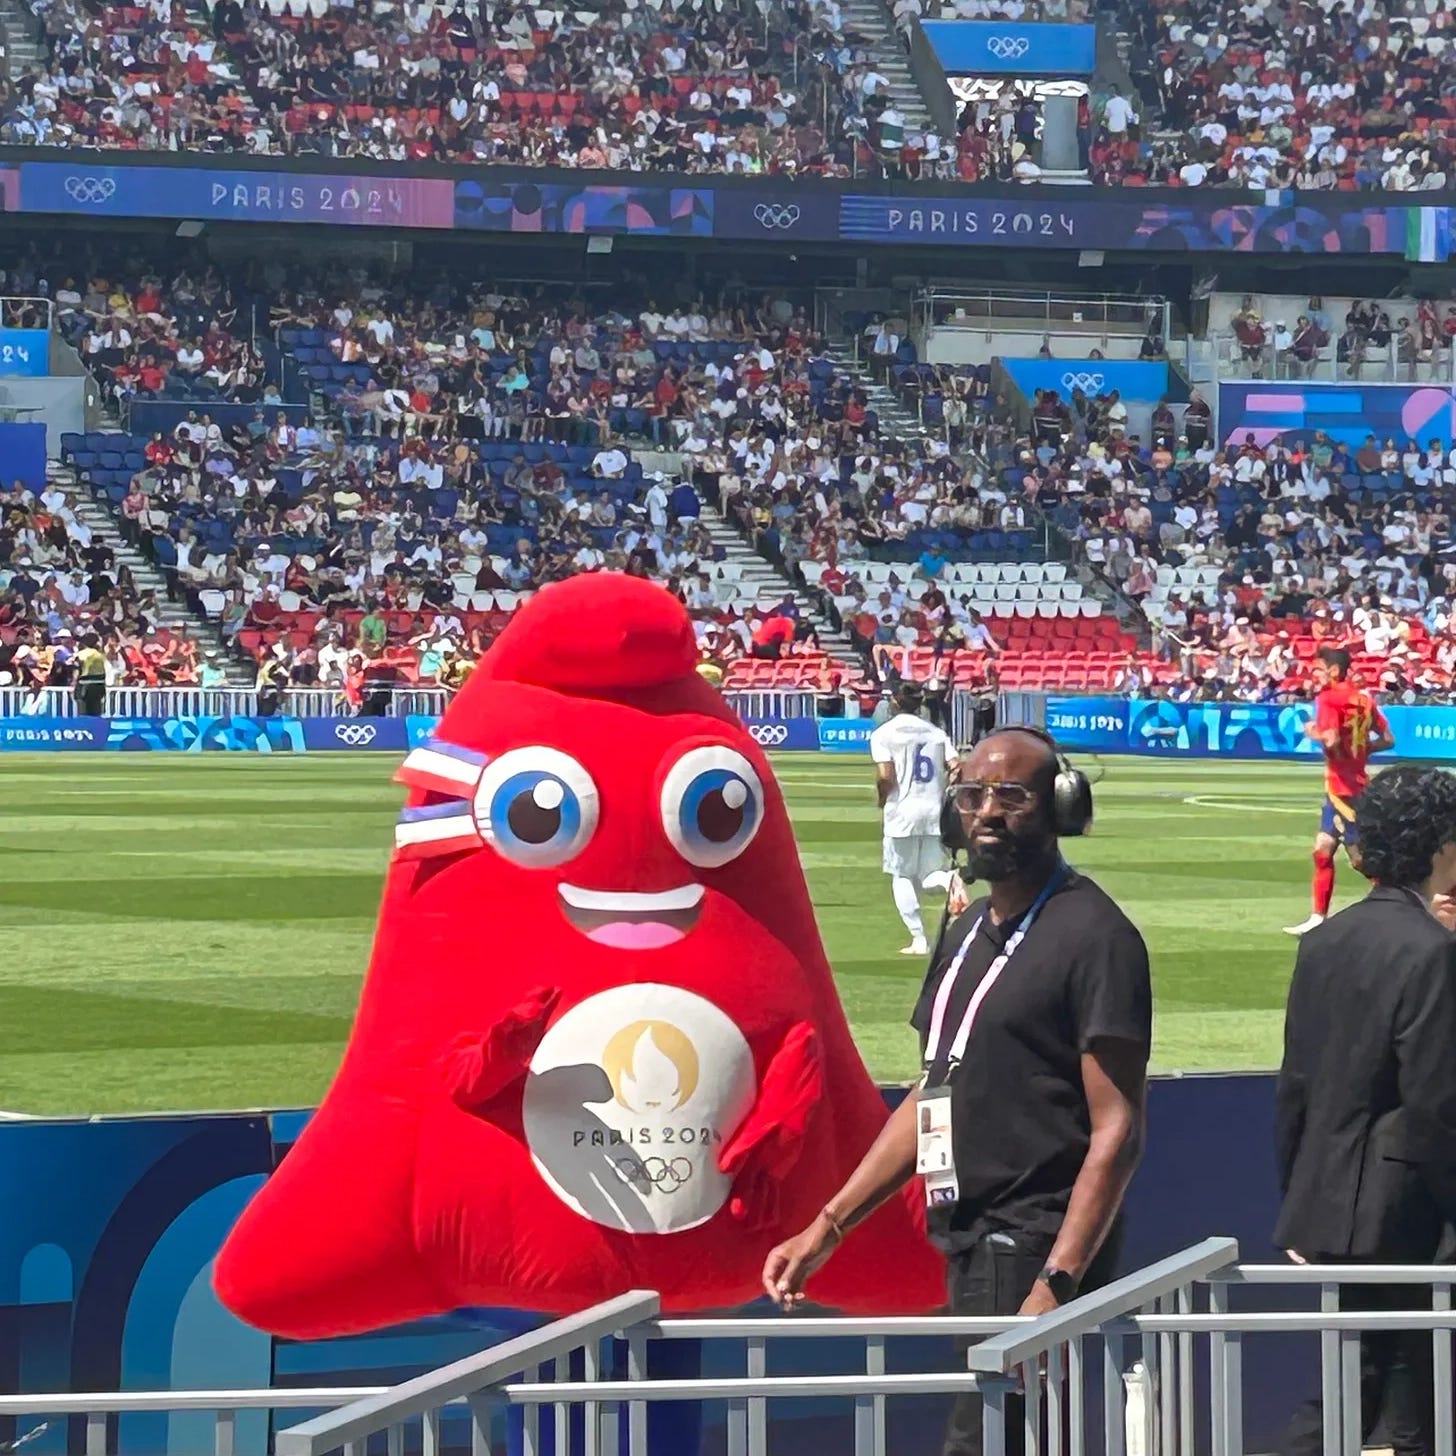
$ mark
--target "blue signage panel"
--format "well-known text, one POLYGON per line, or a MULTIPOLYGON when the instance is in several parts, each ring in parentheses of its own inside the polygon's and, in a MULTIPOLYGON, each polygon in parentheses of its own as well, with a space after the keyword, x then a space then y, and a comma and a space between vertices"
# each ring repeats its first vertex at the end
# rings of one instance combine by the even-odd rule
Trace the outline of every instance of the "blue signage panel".
POLYGON ((49 374, 49 332, 44 329, 14 328, 0 328, 0 376, 44 377, 49 374))
POLYGON ((91 717, 58 718, 21 716, 0 719, 0 751, 34 751, 88 749, 119 751, 211 751, 302 752, 305 747, 303 725, 299 719, 283 717, 212 716, 107 718, 91 717))
POLYGON ((1317 429, 1352 449, 1358 449, 1372 432, 1380 443, 1391 437, 1400 445, 1411 439, 1424 446, 1432 437, 1447 442, 1456 437, 1456 390, 1442 385, 1323 384, 1308 382, 1258 382, 1220 385, 1218 418, 1221 437, 1241 444, 1250 433, 1260 446, 1291 436, 1310 437, 1317 429))
POLYGON ((285 222, 443 228, 454 226, 454 186, 448 179, 270 171, 246 171, 193 167, 155 167, 97 164, 93 154, 80 154, 74 161, 21 163, 21 204, 25 211, 120 217, 178 217, 211 220, 285 222))
POLYGON ((379 717, 308 717, 300 720, 305 749, 317 751, 389 751, 403 753, 411 746, 407 720, 403 718, 379 717))
MULTIPOLYGON (((1207 757, 1246 759, 1316 759, 1321 750, 1303 731, 1313 715, 1313 704, 1177 703, 1168 700, 1048 696, 1045 705, 1045 728, 1069 751, 1128 753, 1180 758, 1207 757)), ((1456 762, 1456 707, 1440 705, 1383 706, 1395 740, 1395 750, 1381 756, 1383 762, 1404 759, 1456 762)))
POLYGON ((922 21, 922 28, 947 76, 1007 75, 1021 77, 1044 76, 1091 76, 1095 68, 1095 25, 1063 23, 1018 23, 998 21, 956 21, 922 21))
POLYGON ((1064 697, 1048 696, 1045 701, 1045 728, 1064 749, 1115 753, 1128 751, 1128 701, 1123 699, 1099 697, 1064 697))
POLYGON ((820 746, 820 722, 811 716, 786 718, 748 718, 743 721, 749 733, 759 746, 767 750, 818 750, 820 746))
POLYGON ((818 747, 827 752, 854 753, 869 753, 869 739, 875 725, 871 719, 819 719, 818 724, 818 747))
POLYGON ((1092 397, 1115 389, 1125 401, 1156 403, 1169 393, 1169 371, 1166 362, 1119 361, 1080 359, 1019 359, 1001 358, 1000 362, 1023 395, 1031 401, 1038 390, 1052 389, 1067 397, 1077 388, 1092 397))

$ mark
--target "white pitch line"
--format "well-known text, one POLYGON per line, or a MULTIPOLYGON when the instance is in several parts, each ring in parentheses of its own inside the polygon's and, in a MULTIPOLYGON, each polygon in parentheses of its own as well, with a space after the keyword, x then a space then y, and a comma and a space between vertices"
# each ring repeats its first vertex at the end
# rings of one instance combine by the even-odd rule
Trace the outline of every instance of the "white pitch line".
POLYGON ((1182 802, 1195 807, 1236 812, 1258 812, 1290 815, 1295 814, 1315 817, 1318 811, 1317 806, 1301 805, 1280 806, 1268 803, 1242 801, 1202 795, 1185 796, 1182 802))

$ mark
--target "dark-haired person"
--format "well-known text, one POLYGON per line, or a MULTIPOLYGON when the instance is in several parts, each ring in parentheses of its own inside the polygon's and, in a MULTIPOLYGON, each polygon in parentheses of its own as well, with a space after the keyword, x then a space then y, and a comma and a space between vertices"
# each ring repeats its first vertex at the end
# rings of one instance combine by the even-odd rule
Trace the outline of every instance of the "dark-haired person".
MULTIPOLYGON (((982 740, 958 765, 952 803, 955 837, 966 850, 970 871, 989 891, 954 919, 937 950, 911 1020, 921 1036, 924 1077, 896 1110, 858 1168, 809 1227, 771 1251, 764 1269, 765 1291, 786 1309, 802 1301, 804 1284, 848 1232, 918 1171, 925 1177, 930 1235, 947 1256, 949 1308, 960 1315, 1039 1315, 1108 1279, 1117 1257, 1119 1211, 1144 1138, 1144 1087, 1151 1032, 1151 988, 1146 947, 1137 929, 1097 884, 1068 866, 1059 849, 1056 801, 1059 761, 1051 740, 1037 731, 1007 728, 982 740)), ((946 1456, 982 1451, 981 1401, 968 1396, 956 1402, 946 1441, 946 1456)), ((1008 1410, 1007 1451, 1020 1451, 1025 1422, 1008 1410)))
MULTIPOLYGON (((1365 898, 1306 935, 1299 948, 1286 1011, 1284 1056, 1277 1085, 1276 1150, 1283 1201, 1274 1237, 1298 1262, 1434 1264, 1445 1225, 1456 1223, 1456 939, 1437 914, 1449 919, 1456 878, 1456 777, 1440 770, 1403 765, 1376 776, 1361 801, 1359 819, 1363 870, 1375 883, 1365 898)), ((1429 1332, 1372 1331, 1361 1336, 1361 1428, 1367 1438, 1379 1422, 1397 1456, 1433 1452, 1432 1348, 1429 1332)), ((1341 1309, 1394 1310, 1418 1307, 1419 1286, 1351 1285, 1342 1289, 1341 1309)), ((1323 1451, 1321 1409, 1317 1399, 1295 1416, 1284 1448, 1293 1456, 1323 1451)))
POLYGON ((1323 747, 1325 762, 1325 796, 1313 852, 1312 913, 1302 924, 1285 927, 1287 935, 1302 936, 1322 924, 1328 915, 1335 883, 1335 850, 1342 845, 1353 867, 1361 868, 1356 811, 1369 777, 1368 766, 1370 756, 1394 745, 1388 723, 1368 691, 1350 682, 1351 655, 1343 649, 1326 648, 1320 652, 1316 674, 1320 687, 1315 700, 1315 716, 1304 732, 1323 747))
POLYGON ((892 714, 872 731, 869 742, 871 757, 875 765, 877 798, 883 819, 882 869, 891 877, 894 903, 912 938, 901 954, 924 957, 929 951, 919 900, 920 889, 947 889, 950 878, 940 832, 940 818, 947 787, 947 775, 957 758, 954 744, 943 730, 922 716, 923 691, 917 683, 901 682, 891 693, 892 714))

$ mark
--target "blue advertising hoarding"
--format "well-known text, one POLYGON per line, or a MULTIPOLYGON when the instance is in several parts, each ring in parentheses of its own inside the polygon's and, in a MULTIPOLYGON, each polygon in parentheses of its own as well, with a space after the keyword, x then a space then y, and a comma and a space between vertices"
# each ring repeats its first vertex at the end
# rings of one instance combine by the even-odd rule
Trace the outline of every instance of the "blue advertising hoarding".
POLYGON ((284 717, 207 716, 161 717, 66 717, 20 716, 0 719, 0 751, 63 751, 86 750, 200 752, 204 751, 301 752, 306 748, 302 720, 284 717))
POLYGON ((0 376, 44 377, 49 374, 49 332, 44 329, 18 328, 0 328, 0 376))
MULTIPOLYGON (((0 1123, 0 1185, 25 1194, 9 1201, 0 1231, 0 1391, 216 1390, 297 1386, 386 1385, 477 1352, 541 1322, 527 1312, 477 1309, 337 1340, 279 1341, 241 1324, 218 1305, 209 1280, 210 1262, 243 1208, 287 1151, 305 1116, 252 1114, 0 1123)), ((1267 1074, 1150 1079, 1146 1154, 1128 1195, 1122 1268, 1133 1269, 1213 1234, 1235 1236, 1252 1262, 1267 1251, 1279 1199, 1273 1160, 1274 1078, 1267 1074)), ((1249 1450, 1272 1450, 1296 1400, 1319 1385, 1309 1337, 1300 1351, 1278 1336, 1266 1338, 1244 1372, 1244 1433, 1249 1450)), ((213 1449, 213 1412, 133 1412, 112 1423, 106 1448, 116 1456, 188 1456, 213 1449)), ((799 1451, 808 1442, 846 1451, 854 1442, 850 1401, 787 1402, 770 1406, 769 1449, 799 1451)), ((903 1456, 934 1456, 941 1444, 944 1403, 917 1401, 897 1404, 895 1450, 903 1456)), ((774 1352, 775 1374, 809 1374, 829 1368, 833 1356, 819 1340, 789 1340, 774 1352)), ((724 1450, 724 1405, 706 1402, 700 1439, 666 1446, 676 1456, 703 1456, 724 1450)), ((264 1456, 271 1447, 266 1411, 240 1413, 233 1441, 239 1456, 264 1456)), ((58 1456, 84 1445, 84 1421, 55 1420, 26 1452, 58 1456)), ((950 1369, 950 1348, 934 1341, 926 1349, 895 1345, 890 1368, 950 1369)), ((705 1349, 703 1367, 677 1373, 712 1375, 732 1353, 705 1349)), ((19 1436, 27 1423, 0 1416, 0 1442, 19 1436)), ((470 1432, 451 1431, 446 1445, 469 1444, 470 1432)), ((280 1426, 304 1418, 280 1412, 280 1426)))
POLYGON ((921 22, 923 30, 946 76, 1084 77, 1093 75, 1095 67, 1096 26, 1070 23, 1023 23, 999 21, 942 20, 921 22))
POLYGON ((1290 436, 1310 437, 1318 429, 1351 449, 1358 449, 1372 432, 1381 444, 1390 437, 1401 447, 1410 439, 1424 446, 1433 436, 1446 443, 1456 438, 1456 389, 1443 385, 1405 385, 1260 381, 1219 384, 1219 428, 1222 439, 1242 443, 1250 433, 1260 446, 1290 436))
POLYGON ((1066 398, 1078 387, 1090 397, 1116 390, 1124 401, 1156 402, 1169 394, 1169 369, 1165 362, 1077 359, 1003 358, 999 361, 1017 387, 1028 400, 1033 399, 1038 390, 1054 389, 1066 398))
MULTIPOLYGON (((639 174, 597 173, 567 179, 547 169, 434 167, 424 176, 330 169, 327 159, 303 161, 284 171, 271 159, 211 158, 205 167, 156 156, 80 153, 72 160, 19 160, 0 167, 0 212, 120 218, 195 218, 203 221, 289 223, 566 234, 575 233, 767 240, 776 243, 850 241, 861 243, 1193 252, 1376 254, 1420 260, 1444 256, 1412 238, 1450 237, 1450 209, 1336 193, 1242 194, 1232 189, 1083 189, 1076 201, 1050 186, 964 189, 948 185, 806 179, 791 189, 776 179, 682 176, 643 184, 639 174)), ((985 26, 1016 51, 1015 37, 1050 31, 1075 33, 1078 26, 1003 26, 992 21, 985 26)))
POLYGON ((768 718, 750 717, 743 720, 750 735, 762 749, 777 751, 817 751, 820 746, 820 724, 814 717, 768 718))
POLYGON ((822 751, 834 753, 867 753, 869 749, 869 738, 875 725, 871 719, 818 719, 818 746, 822 751))
MULTIPOLYGON (((1321 750, 1304 732, 1313 715, 1313 704, 1177 703, 1170 700, 1048 696, 1045 701, 1045 728, 1069 751, 1136 754, 1177 758, 1316 760, 1321 750)), ((1382 708, 1395 739, 1396 749, 1380 757, 1387 762, 1402 758, 1456 763, 1456 708, 1442 705, 1389 705, 1382 708)))

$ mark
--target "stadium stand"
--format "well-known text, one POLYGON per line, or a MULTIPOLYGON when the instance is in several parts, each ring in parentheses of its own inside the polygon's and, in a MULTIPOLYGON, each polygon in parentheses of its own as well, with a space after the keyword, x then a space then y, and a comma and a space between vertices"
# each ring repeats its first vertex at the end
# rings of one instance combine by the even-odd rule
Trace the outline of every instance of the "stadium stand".
POLYGON ((887 105, 860 35, 844 27, 836 5, 803 1, 759 12, 690 0, 659 7, 622 0, 591 11, 513 8, 488 13, 433 5, 341 6, 226 0, 207 14, 179 3, 87 9, 75 0, 32 0, 50 48, 49 64, 19 79, 4 92, 0 138, 17 143, 355 156, 394 161, 516 162, 591 169, 847 173, 851 148, 887 105))
POLYGON ((50 692, 75 684, 79 649, 92 640, 105 654, 108 683, 143 686, 201 684, 221 670, 209 662, 196 634, 165 619, 154 593, 140 588, 128 567, 119 563, 79 512, 77 494, 52 480, 38 496, 20 484, 0 488, 0 685, 26 689, 31 696, 21 711, 50 712, 50 692))
POLYGON ((1442 77, 1450 44, 1451 10, 1445 3, 1300 9, 1292 18, 1276 5, 1201 0, 1197 3, 1131 8, 1127 23, 1134 29, 1129 61, 1139 84, 1141 119, 1112 104, 1101 119, 1091 158, 1097 180, 1124 185, 1234 186, 1256 188, 1428 190, 1448 186, 1456 137, 1456 100, 1443 94, 1442 77))

